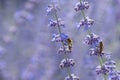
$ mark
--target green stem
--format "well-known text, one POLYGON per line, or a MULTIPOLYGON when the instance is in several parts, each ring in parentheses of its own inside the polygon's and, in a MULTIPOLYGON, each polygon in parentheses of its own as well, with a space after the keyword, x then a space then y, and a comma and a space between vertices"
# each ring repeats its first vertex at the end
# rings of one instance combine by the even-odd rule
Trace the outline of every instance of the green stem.
POLYGON ((84 11, 82 9, 82 14, 85 21, 86 17, 84 11))
MULTIPOLYGON (((58 16, 57 15, 57 11, 55 9, 55 18, 57 21, 57 25, 59 33, 60 35, 62 33, 59 23, 58 16)), ((63 48, 65 52, 64 53, 64 57, 67 61, 66 49, 65 51, 65 46, 62 40, 61 44, 62 43, 63 48)), ((71 76, 70 69, 69 67, 65 68, 67 69, 67 74, 68 72, 69 78, 71 76)))
POLYGON ((98 59, 99 61, 101 67, 103 63, 103 62, 100 55, 99 57, 98 55, 98 59))

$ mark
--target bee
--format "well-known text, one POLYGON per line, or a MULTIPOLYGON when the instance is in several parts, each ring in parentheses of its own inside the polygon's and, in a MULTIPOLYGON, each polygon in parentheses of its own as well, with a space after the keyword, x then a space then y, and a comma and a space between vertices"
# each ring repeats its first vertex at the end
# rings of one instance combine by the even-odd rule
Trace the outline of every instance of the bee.
POLYGON ((73 39, 69 38, 67 40, 69 50, 73 49, 72 48, 72 40, 73 39))
POLYGON ((100 43, 99 41, 99 45, 100 53, 102 53, 104 46, 102 40, 100 43))

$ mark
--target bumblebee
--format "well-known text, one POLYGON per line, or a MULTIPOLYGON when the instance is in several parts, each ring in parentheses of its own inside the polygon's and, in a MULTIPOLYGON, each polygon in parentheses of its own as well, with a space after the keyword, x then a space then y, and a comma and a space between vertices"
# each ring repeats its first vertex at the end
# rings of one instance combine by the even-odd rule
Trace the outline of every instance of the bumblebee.
POLYGON ((67 40, 69 50, 73 49, 72 48, 72 40, 73 39, 69 38, 67 40))
POLYGON ((99 43, 99 47, 100 53, 102 53, 104 46, 102 41, 100 42, 99 43))

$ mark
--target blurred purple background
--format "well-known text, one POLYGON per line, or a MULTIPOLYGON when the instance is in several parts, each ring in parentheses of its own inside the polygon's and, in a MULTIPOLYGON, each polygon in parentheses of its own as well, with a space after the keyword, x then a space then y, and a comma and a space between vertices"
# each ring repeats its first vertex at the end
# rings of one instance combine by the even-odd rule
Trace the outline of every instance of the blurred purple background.
MULTIPOLYGON (((52 36, 52 34, 56 31, 52 28, 48 27, 48 21, 50 17, 49 16, 48 17, 46 12, 47 6, 51 3, 50 0, 0 0, 0 80, 64 80, 65 75, 67 77, 66 70, 62 70, 59 68, 59 64, 62 58, 64 57, 62 55, 58 55, 57 52, 59 45, 53 42, 51 42, 52 36)), ((79 12, 75 12, 74 9, 74 4, 80 0, 52 0, 56 3, 59 4, 61 9, 59 13, 59 15, 65 22, 66 26, 67 27, 62 30, 71 36, 73 40, 73 49, 72 54, 68 55, 75 59, 76 63, 76 64, 72 69, 71 67, 71 71, 80 77, 80 80, 99 80, 94 71, 95 68, 97 64, 97 59, 94 57, 90 57, 88 54, 88 47, 85 45, 83 43, 86 33, 82 28, 78 31, 76 27, 77 23, 82 19, 81 13, 79 12)), ((92 31, 97 34, 102 38, 104 42, 105 52, 112 52, 113 58, 117 63, 118 68, 120 71, 120 16, 120 0, 87 0, 90 4, 90 9, 84 12, 89 16, 89 17, 94 19, 95 23, 93 27, 92 26, 92 31)))

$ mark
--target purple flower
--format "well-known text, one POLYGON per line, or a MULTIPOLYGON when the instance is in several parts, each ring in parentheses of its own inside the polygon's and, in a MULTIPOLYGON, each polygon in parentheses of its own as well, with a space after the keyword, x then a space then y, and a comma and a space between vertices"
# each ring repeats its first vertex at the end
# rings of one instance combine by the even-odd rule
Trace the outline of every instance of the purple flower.
POLYGON ((48 26, 49 25, 51 27, 56 27, 57 25, 57 21, 55 20, 51 20, 50 18, 48 26))
POLYGON ((64 21, 60 18, 58 18, 59 27, 60 26, 65 27, 65 25, 64 21))
POLYGON ((109 60, 104 63, 109 70, 109 71, 113 71, 116 67, 116 62, 112 60, 109 60))
POLYGON ((53 37, 51 41, 61 42, 61 38, 59 34, 53 34, 53 37))
POLYGON ((63 59, 60 64, 60 68, 65 68, 70 67, 75 65, 75 61, 72 59, 70 59, 66 58, 68 59, 63 59))
POLYGON ((103 74, 106 75, 109 71, 105 65, 101 65, 103 66, 97 66, 96 68, 96 72, 99 76, 99 74, 103 74))
POLYGON ((52 41, 61 42, 63 42, 65 45, 68 44, 67 39, 69 38, 68 35, 67 35, 63 33, 59 34, 53 34, 53 36, 52 41))
POLYGON ((57 26, 58 28, 58 25, 64 27, 65 27, 64 21, 61 20, 61 18, 58 18, 58 22, 57 20, 53 20, 51 19, 49 20, 49 24, 47 24, 51 27, 56 27, 57 26))
POLYGON ((110 79, 111 80, 120 80, 120 72, 118 71, 116 71, 116 62, 111 59, 111 54, 110 53, 105 55, 107 61, 104 62, 104 66, 105 64, 106 66, 109 71, 108 75, 110 79))
POLYGON ((90 19, 91 18, 86 17, 86 19, 82 19, 77 26, 78 29, 83 26, 85 26, 85 29, 87 29, 92 25, 94 24, 94 20, 90 19))
POLYGON ((64 77, 66 78, 63 80, 79 80, 81 79, 73 74, 71 74, 71 76, 64 77))
POLYGON ((62 41, 65 41, 69 38, 68 35, 67 35, 63 33, 61 33, 60 36, 62 41))
POLYGON ((102 52, 100 54, 100 51, 98 47, 94 48, 89 49, 89 53, 91 56, 94 55, 98 56, 102 56, 106 53, 102 52))
POLYGON ((100 41, 101 41, 100 37, 93 33, 90 33, 92 34, 87 35, 84 42, 85 43, 89 45, 93 45, 97 46, 100 41))
POLYGON ((65 45, 65 49, 62 47, 59 48, 58 53, 58 54, 65 53, 71 53, 72 52, 69 48, 69 46, 65 45))
POLYGON ((118 71, 113 71, 109 73, 109 76, 110 80, 120 80, 120 72, 118 71))
POLYGON ((89 3, 86 1, 85 1, 81 3, 80 2, 76 3, 76 4, 74 8, 76 12, 82 10, 88 9, 89 7, 89 3))

